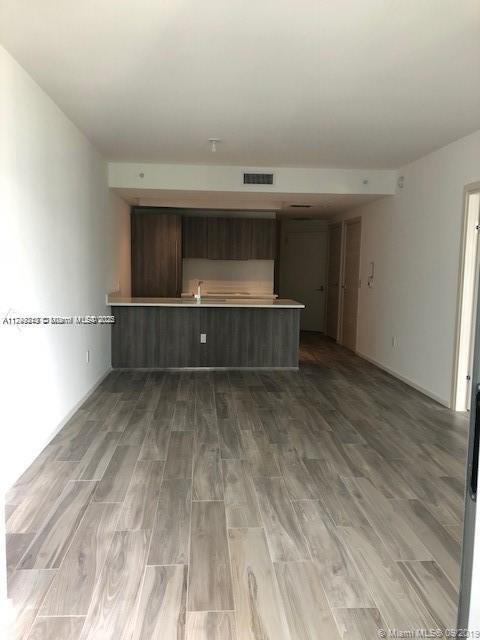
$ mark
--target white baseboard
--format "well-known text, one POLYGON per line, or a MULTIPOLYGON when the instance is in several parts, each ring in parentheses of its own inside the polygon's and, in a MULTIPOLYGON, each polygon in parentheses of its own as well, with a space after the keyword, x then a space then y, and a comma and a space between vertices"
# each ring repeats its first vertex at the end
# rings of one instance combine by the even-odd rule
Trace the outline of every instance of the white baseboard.
POLYGON ((21 471, 16 473, 16 477, 12 478, 7 478, 6 486, 7 490, 15 483, 20 476, 33 462, 41 452, 61 430, 85 401, 98 387, 112 370, 109 366, 107 369, 75 404, 50 434, 43 442, 26 466, 21 471))
POLYGON ((376 366, 411 387, 442 405, 450 409, 451 407, 450 401, 447 401, 439 396, 419 385, 408 378, 400 374, 367 355, 357 350, 355 352, 358 356, 376 366))

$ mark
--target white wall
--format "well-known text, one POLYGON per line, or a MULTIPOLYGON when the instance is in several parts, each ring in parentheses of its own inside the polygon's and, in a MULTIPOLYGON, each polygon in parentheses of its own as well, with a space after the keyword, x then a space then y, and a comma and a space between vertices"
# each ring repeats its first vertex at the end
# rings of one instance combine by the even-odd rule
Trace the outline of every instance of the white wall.
POLYGON ((362 354, 415 384, 445 404, 450 404, 453 368, 460 247, 463 216, 463 187, 480 179, 480 130, 400 169, 398 175, 404 175, 405 186, 394 195, 353 210, 341 218, 362 216, 361 281, 359 308, 357 350, 362 354), (373 290, 366 287, 369 261, 375 261, 375 282, 373 290), (397 336, 398 348, 392 348, 392 336, 397 336))
MULTIPOLYGON (((250 167, 219 165, 206 165, 127 163, 109 163, 109 186, 117 188, 155 189, 211 191, 277 193, 307 193, 387 195, 395 192, 395 170, 367 170, 345 169, 272 167, 275 177, 273 185, 243 185, 243 171, 247 169, 255 172, 256 167, 250 167)), ((263 171, 268 170, 264 167, 259 169, 263 171)))
POLYGON ((106 314, 105 293, 120 286, 122 293, 129 295, 129 218, 127 205, 108 191, 107 165, 83 135, 9 55, 0 47, 0 191, 1 195, 0 240, 0 266, 1 280, 0 303, 1 402, 0 411, 2 459, 0 463, 3 488, 13 482, 49 440, 65 417, 110 367, 110 328, 106 326, 38 326, 16 327, 1 324, 5 316, 106 314), (86 350, 90 349, 90 364, 86 362, 86 350))

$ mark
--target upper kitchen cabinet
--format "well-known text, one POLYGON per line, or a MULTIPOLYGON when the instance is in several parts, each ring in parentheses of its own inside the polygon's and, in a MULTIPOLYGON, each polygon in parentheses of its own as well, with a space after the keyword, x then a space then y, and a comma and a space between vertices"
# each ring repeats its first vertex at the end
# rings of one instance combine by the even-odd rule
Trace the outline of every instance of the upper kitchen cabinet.
POLYGON ((131 215, 131 258, 132 280, 132 297, 175 297, 181 295, 182 279, 182 221, 180 215, 173 213, 166 213, 161 210, 138 208, 133 208, 131 215))
POLYGON ((276 220, 272 219, 252 219, 254 231, 252 245, 252 259, 268 259, 273 260, 276 256, 276 220))
POLYGON ((208 220, 206 217, 190 216, 184 216, 182 223, 183 230, 182 232, 183 258, 206 258, 208 251, 208 220))
POLYGON ((233 217, 196 217, 186 216, 183 220, 183 258, 203 258, 219 260, 234 260, 267 259, 271 260, 275 258, 276 236, 275 220, 233 217))
POLYGON ((208 218, 208 259, 231 260, 247 260, 252 258, 252 220, 247 218, 208 218))

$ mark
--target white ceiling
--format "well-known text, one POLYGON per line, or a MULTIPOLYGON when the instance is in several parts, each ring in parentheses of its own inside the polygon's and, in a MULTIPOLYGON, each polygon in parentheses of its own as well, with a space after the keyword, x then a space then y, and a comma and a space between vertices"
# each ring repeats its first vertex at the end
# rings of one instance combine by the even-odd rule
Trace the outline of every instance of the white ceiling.
POLYGON ((379 195, 323 194, 261 193, 245 193, 210 191, 191 191, 175 190, 114 188, 113 190, 129 204, 148 206, 232 210, 230 211, 274 211, 283 217, 318 218, 330 218, 335 215, 379 198, 379 195), (291 207, 292 204, 308 205, 308 208, 291 207))
POLYGON ((95 144, 107 159, 117 161, 206 163, 263 166, 316 166, 372 168, 395 168, 480 127, 480 15, 479 0, 205 0, 0 0, 0 41, 95 144), (216 155, 210 153, 207 143, 209 137, 221 138, 216 155))

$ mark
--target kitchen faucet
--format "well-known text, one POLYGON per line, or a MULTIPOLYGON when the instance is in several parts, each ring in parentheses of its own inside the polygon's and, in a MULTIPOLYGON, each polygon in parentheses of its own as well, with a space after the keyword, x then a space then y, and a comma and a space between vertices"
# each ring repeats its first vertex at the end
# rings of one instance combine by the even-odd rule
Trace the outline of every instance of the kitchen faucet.
POLYGON ((202 280, 198 280, 197 292, 194 296, 198 304, 199 303, 201 302, 201 286, 203 283, 203 281, 202 280))

